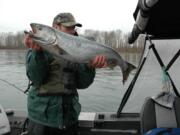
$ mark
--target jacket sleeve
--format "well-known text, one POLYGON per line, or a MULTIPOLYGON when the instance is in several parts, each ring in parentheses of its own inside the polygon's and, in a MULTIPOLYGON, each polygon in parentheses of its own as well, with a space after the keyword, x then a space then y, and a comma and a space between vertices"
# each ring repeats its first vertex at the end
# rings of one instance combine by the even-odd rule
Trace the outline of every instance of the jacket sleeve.
POLYGON ((80 89, 84 89, 88 87, 93 83, 95 76, 95 69, 90 68, 85 64, 80 64, 78 69, 77 72, 77 88, 80 89))
POLYGON ((28 77, 33 83, 33 85, 38 86, 40 86, 45 80, 48 74, 48 60, 47 56, 44 51, 38 52, 34 50, 29 50, 26 56, 26 73, 28 77))

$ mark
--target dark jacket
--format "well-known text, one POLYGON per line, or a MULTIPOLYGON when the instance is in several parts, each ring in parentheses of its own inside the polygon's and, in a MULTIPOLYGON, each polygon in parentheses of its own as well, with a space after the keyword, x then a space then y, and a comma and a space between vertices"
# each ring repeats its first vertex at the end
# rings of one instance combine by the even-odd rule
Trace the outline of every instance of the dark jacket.
MULTIPOLYGON (((27 54, 26 61, 26 69, 28 78, 32 81, 33 84, 30 89, 28 95, 28 117, 33 121, 47 126, 54 127, 62 128, 64 126, 68 127, 74 124, 78 121, 78 117, 81 110, 81 106, 79 102, 79 98, 77 92, 75 93, 77 94, 70 94, 47 96, 38 96, 38 92, 41 85, 46 84, 49 76, 49 73, 50 65, 54 59, 48 52, 44 51, 38 52, 33 50, 29 50, 27 54)), ((82 89, 86 88, 93 82, 95 75, 95 70, 93 69, 88 68, 85 64, 78 64, 74 70, 76 79, 75 78, 76 84, 75 82, 77 90, 78 89, 82 89)))

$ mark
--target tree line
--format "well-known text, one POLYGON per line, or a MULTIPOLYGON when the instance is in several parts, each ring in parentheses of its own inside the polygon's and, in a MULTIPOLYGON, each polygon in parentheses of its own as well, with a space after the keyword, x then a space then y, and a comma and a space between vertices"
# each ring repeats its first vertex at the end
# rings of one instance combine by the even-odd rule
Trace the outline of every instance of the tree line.
POLYGON ((24 40, 24 34, 23 32, 19 32, 15 33, 9 32, 8 33, 2 32, 4 33, 0 33, 0 49, 25 49, 24 40))
MULTIPOLYGON (((80 35, 85 37, 91 40, 93 40, 111 47, 119 51, 124 52, 122 51, 131 52, 141 52, 143 48, 144 42, 144 37, 142 36, 140 36, 136 42, 132 45, 129 45, 127 41, 128 39, 128 34, 130 33, 124 33, 120 30, 107 31, 89 30, 91 29, 87 30, 86 30, 81 34, 80 35)), ((0 33, 0 49, 26 49, 25 45, 24 44, 24 32, 20 31, 21 32, 14 33, 10 32, 6 33, 0 33)))
POLYGON ((130 45, 128 42, 128 37, 129 33, 124 33, 120 30, 105 31, 89 30, 85 30, 84 32, 84 36, 87 37, 93 38, 93 40, 111 47, 121 52, 142 52, 142 50, 144 46, 145 39, 144 35, 138 36, 140 37, 136 40, 137 41, 132 44, 134 45, 130 45))

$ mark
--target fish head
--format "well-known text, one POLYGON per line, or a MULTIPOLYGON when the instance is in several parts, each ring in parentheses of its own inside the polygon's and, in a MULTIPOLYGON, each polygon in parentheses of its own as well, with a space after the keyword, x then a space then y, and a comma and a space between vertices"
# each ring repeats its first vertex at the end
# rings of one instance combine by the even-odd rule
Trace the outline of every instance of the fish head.
POLYGON ((43 46, 41 47, 51 45, 55 44, 57 36, 56 35, 54 28, 51 27, 46 25, 35 23, 31 23, 30 25, 32 29, 32 32, 30 33, 29 34, 32 39, 41 46, 43 46))

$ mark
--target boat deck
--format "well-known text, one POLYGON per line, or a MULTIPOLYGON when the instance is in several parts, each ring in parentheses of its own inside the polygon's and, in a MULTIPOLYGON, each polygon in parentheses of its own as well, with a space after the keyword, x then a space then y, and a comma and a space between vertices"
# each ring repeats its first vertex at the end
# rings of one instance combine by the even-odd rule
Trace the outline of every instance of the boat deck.
MULTIPOLYGON (((102 135, 139 135, 140 133, 140 121, 139 114, 137 113, 122 113, 121 117, 119 118, 116 117, 116 113, 95 113, 83 112, 80 114, 79 121, 79 125, 78 129, 79 135, 97 135, 95 134, 102 135)), ((25 131, 27 126, 25 120, 26 122, 26 114, 21 112, 16 112, 8 116, 11 127, 11 131, 10 135, 19 135, 23 130, 25 131)))

